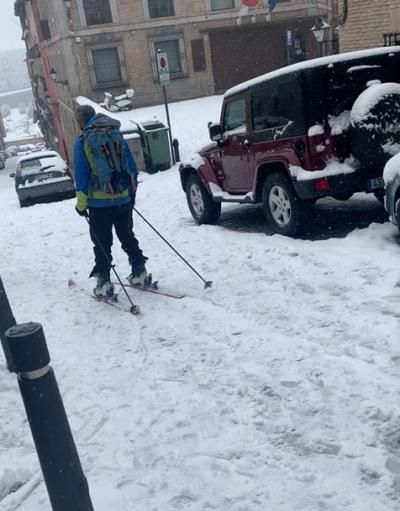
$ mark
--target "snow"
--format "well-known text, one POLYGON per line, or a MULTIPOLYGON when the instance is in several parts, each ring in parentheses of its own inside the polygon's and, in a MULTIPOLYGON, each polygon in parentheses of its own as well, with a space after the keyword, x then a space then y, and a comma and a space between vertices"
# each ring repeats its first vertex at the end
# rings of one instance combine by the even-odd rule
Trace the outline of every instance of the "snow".
POLYGON ((296 180, 300 181, 304 181, 316 179, 320 179, 331 176, 341 175, 353 173, 357 170, 357 164, 353 158, 348 158, 345 162, 341 163, 336 160, 332 159, 327 162, 326 166, 323 170, 317 171, 309 171, 297 166, 291 165, 289 168, 291 176, 296 178, 296 180))
POLYGON ((24 184, 19 184, 18 186, 18 190, 33 188, 54 183, 59 183, 65 181, 71 181, 71 178, 67 176, 62 177, 61 175, 60 177, 48 178, 43 181, 39 181, 27 182, 24 184))
POLYGON ((393 156, 400 152, 400 144, 392 142, 388 142, 388 143, 382 145, 382 148, 384 152, 392 156, 393 156))
POLYGON ((370 111, 380 101, 385 97, 394 94, 400 95, 400 84, 387 82, 389 83, 375 84, 370 86, 363 92, 359 96, 354 103, 351 112, 351 122, 358 123, 366 120, 370 115, 370 111))
MULTIPOLYGON (((119 509, 146 511, 294 511, 398 511, 399 503, 400 404, 398 399, 400 354, 398 338, 400 294, 398 270, 399 250, 397 230, 390 224, 373 223, 365 229, 346 229, 360 211, 382 211, 374 198, 358 197, 344 205, 331 199, 317 206, 315 223, 327 236, 313 240, 268 236, 254 222, 255 206, 224 206, 220 223, 198 227, 190 217, 176 167, 153 175, 141 174, 136 206, 203 276, 214 281, 213 288, 205 292, 202 283, 136 215, 135 228, 145 254, 150 257, 148 267, 167 290, 187 293, 181 301, 130 291, 143 310, 136 318, 90 299, 92 254, 86 222, 75 214, 73 200, 20 209, 9 173, 15 166, 14 158, 0 174, 0 216, 2 223, 0 270, 17 322, 37 321, 43 324, 54 368, 96 511, 119 509), (346 237, 336 237, 319 221, 330 213, 346 237), (67 288, 70 277, 80 288, 67 288)), ((19 391, 16 375, 9 374, 0 355, 0 506, 2 511, 51 511, 19 391)), ((170 104, 174 133, 180 139, 183 159, 208 141, 207 121, 219 117, 220 97, 170 104)), ((127 258, 115 242, 113 259, 122 278, 129 274, 127 258)), ((162 118, 162 106, 125 113, 139 119, 154 114, 162 118)), ((127 303, 120 292, 120 304, 127 303)))
POLYGON ((33 123, 33 120, 29 116, 26 109, 22 113, 17 109, 11 109, 11 113, 3 119, 6 131, 6 135, 5 142, 21 142, 32 137, 42 137, 40 129, 37 123, 33 123))
POLYGON ((245 194, 240 195, 238 194, 233 195, 223 190, 220 186, 212 182, 208 182, 208 186, 212 196, 216 199, 220 199, 226 202, 254 202, 254 193, 251 191, 245 194))
POLYGON ((399 149, 388 161, 385 166, 383 174, 383 178, 386 186, 398 176, 400 175, 400 147, 399 149))
POLYGON ((329 115, 328 122, 331 129, 331 135, 339 135, 346 131, 349 128, 351 111, 347 110, 342 112, 338 116, 329 115))
POLYGON ((377 68, 381 68, 381 66, 379 65, 360 65, 356 66, 353 66, 349 68, 348 68, 346 72, 350 74, 351 73, 358 71, 362 71, 364 70, 377 68))
POLYGON ((375 56, 387 54, 389 56, 400 51, 400 46, 394 47, 386 47, 363 50, 332 55, 304 61, 298 63, 283 67, 239 84, 226 91, 224 95, 226 97, 242 92, 247 89, 265 81, 282 76, 289 73, 297 72, 321 66, 333 67, 336 63, 349 61, 371 56, 375 56))
POLYGON ((308 131, 308 136, 311 137, 324 134, 324 130, 322 125, 321 124, 317 124, 312 126, 311 126, 308 131))
POLYGON ((205 164, 205 160, 201 157, 199 153, 194 153, 188 156, 182 163, 183 166, 191 167, 195 169, 197 169, 203 165, 205 164))

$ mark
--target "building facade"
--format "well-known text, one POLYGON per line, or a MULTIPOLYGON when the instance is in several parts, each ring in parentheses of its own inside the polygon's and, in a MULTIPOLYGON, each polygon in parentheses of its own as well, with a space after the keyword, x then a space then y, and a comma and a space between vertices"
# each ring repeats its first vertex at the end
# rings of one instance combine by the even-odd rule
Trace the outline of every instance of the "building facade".
MULTIPOLYGON (((59 147, 69 155, 72 141, 76 133, 76 126, 73 119, 74 98, 82 95, 100 103, 103 99, 105 90, 117 95, 129 88, 135 89, 134 103, 137 107, 163 102, 162 90, 158 81, 157 52, 168 54, 171 83, 167 86, 170 101, 188 99, 222 92, 234 84, 293 62, 318 56, 321 49, 310 31, 317 17, 323 16, 331 26, 335 25, 333 20, 335 0, 279 0, 273 11, 268 15, 268 0, 259 0, 258 7, 241 16, 242 0, 17 0, 17 15, 30 19, 32 12, 37 30, 35 36, 24 29, 24 37, 33 61, 30 75, 35 86, 38 74, 44 77, 44 83, 39 77, 39 87, 46 86, 36 101, 40 104, 47 93, 59 147), (58 121, 62 124, 63 136, 58 133, 58 121), (40 57, 37 62, 34 48, 37 47, 40 57)), ((330 52, 329 43, 323 50, 330 52)))
POLYGON ((342 52, 375 47, 396 45, 400 44, 400 0, 380 0, 379 2, 375 0, 339 0, 338 7, 338 11, 340 51, 342 52))

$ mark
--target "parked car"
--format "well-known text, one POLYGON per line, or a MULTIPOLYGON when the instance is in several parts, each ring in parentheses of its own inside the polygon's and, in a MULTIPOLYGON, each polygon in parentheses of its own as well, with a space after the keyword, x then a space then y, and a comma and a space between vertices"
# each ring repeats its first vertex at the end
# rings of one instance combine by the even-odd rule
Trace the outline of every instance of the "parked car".
POLYGON ((386 187, 385 202, 385 207, 389 215, 390 221, 400 229, 400 152, 389 160, 385 166, 384 173, 383 175, 386 187))
POLYGON ((212 144, 204 148, 189 161, 180 166, 181 183, 193 218, 200 224, 215 222, 221 214, 221 202, 262 203, 265 215, 275 232, 292 236, 300 231, 309 216, 310 208, 317 199, 327 196, 346 201, 355 192, 374 193, 381 202, 384 196, 383 169, 388 159, 400 149, 400 47, 389 47, 353 52, 310 60, 282 68, 237 85, 225 93, 219 123, 209 123, 209 132, 212 144))
POLYGON ((15 178, 15 186, 21 208, 36 202, 48 202, 75 197, 74 185, 68 168, 66 163, 56 151, 40 151, 27 155, 23 156, 18 159, 15 173, 9 175, 15 178))

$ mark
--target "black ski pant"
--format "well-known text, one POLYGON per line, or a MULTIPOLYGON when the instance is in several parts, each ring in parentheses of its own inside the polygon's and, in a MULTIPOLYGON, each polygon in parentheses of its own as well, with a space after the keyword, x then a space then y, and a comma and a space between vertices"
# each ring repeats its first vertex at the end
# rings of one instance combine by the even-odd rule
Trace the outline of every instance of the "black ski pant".
POLYGON ((113 226, 122 248, 128 256, 131 267, 136 268, 143 266, 147 258, 143 255, 133 231, 132 203, 119 206, 101 207, 89 208, 89 218, 90 234, 94 247, 95 265, 90 275, 99 274, 108 277, 111 269, 112 254, 111 249, 113 241, 113 226))

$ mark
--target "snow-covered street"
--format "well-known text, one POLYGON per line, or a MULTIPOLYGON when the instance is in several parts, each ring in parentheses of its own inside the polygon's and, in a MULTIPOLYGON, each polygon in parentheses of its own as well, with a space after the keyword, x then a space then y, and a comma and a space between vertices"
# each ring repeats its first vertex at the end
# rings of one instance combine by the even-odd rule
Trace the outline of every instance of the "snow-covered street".
MULTIPOLYGON (((36 321, 43 324, 54 368, 96 511, 119 509, 130 511, 396 511, 400 505, 400 354, 399 335, 400 307, 399 236, 396 227, 384 221, 383 209, 373 197, 358 195, 346 203, 326 199, 316 206, 317 223, 310 228, 310 239, 292 239, 270 234, 259 206, 226 206, 217 225, 196 226, 189 212, 176 168, 152 175, 141 173, 137 207, 214 287, 205 292, 201 282, 139 218, 135 217, 136 233, 149 260, 148 268, 166 290, 187 294, 182 301, 130 290, 143 313, 135 317, 88 298, 93 284, 87 277, 92 267, 92 250, 86 222, 74 212, 74 199, 20 209, 10 174, 14 161, 9 159, 7 169, 0 171, 1 273, 17 322, 36 321), (79 286, 68 288, 69 278, 79 286)), ((0 507, 2 511, 47 511, 51 510, 15 376, 7 372, 2 354, 0 358, 0 507)), ((170 104, 174 135, 179 139, 182 159, 187 159, 193 150, 208 142, 207 121, 218 120, 221 96, 170 104)), ((140 122, 156 114, 164 121, 163 105, 124 113, 140 122)), ((115 265, 123 277, 129 274, 128 260, 116 241, 114 248, 115 265)), ((120 292, 120 304, 128 303, 120 292)))

